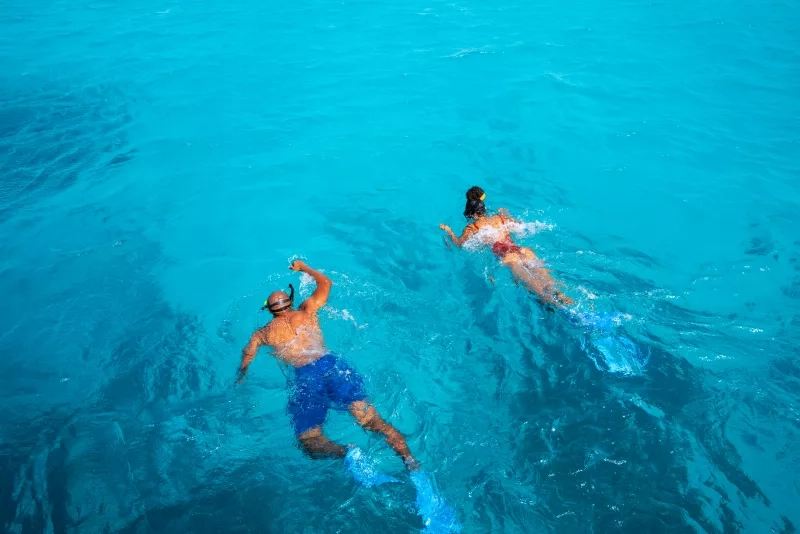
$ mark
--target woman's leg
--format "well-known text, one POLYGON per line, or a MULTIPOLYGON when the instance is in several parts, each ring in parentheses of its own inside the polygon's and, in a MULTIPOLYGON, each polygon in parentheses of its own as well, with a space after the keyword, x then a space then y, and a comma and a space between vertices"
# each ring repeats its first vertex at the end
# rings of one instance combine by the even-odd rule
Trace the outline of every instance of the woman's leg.
POLYGON ((525 249, 521 249, 529 254, 515 254, 513 258, 509 257, 504 263, 510 268, 514 277, 518 282, 522 282, 526 287, 530 291, 537 294, 543 302, 550 305, 557 306, 567 306, 573 304, 572 300, 557 289, 556 288, 557 281, 550 275, 548 270, 538 265, 539 261, 532 252, 525 249))

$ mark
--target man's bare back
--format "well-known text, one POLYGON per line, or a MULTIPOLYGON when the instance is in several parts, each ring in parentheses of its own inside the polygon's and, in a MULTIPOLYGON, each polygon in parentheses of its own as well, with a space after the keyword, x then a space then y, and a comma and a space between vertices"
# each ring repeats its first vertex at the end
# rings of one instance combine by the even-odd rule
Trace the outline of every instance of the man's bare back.
POLYGON ((263 339, 263 343, 273 349, 274 356, 295 367, 306 365, 326 354, 322 333, 316 313, 310 313, 303 311, 292 311, 274 319, 264 327, 258 331, 263 339))

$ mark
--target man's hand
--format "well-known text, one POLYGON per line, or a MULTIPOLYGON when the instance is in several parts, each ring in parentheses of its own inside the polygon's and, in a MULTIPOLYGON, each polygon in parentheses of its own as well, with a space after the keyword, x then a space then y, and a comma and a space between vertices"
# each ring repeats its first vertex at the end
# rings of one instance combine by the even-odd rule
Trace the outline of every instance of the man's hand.
POLYGON ((307 266, 304 262, 299 260, 294 260, 296 261, 293 261, 289 268, 294 271, 296 272, 300 272, 306 270, 307 266))
POLYGON ((240 384, 243 382, 249 366, 252 361, 255 357, 260 346, 265 344, 260 330, 254 333, 247 345, 242 352, 242 358, 240 366, 238 370, 236 383, 240 384))

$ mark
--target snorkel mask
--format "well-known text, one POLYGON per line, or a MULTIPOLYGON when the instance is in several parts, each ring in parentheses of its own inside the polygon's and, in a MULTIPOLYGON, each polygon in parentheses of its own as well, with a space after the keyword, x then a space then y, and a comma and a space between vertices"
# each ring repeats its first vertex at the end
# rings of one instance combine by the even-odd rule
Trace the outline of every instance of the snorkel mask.
POLYGON ((292 284, 289 283, 290 293, 288 298, 278 300, 270 304, 266 300, 260 311, 268 310, 273 314, 288 310, 293 307, 294 297, 294 288, 292 284))

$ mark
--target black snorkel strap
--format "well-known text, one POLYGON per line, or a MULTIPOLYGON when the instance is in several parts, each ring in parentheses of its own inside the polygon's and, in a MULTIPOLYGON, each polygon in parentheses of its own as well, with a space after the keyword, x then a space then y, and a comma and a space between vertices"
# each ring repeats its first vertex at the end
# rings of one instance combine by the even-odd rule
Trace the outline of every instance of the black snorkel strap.
POLYGON ((290 293, 288 298, 279 300, 270 304, 266 300, 260 311, 269 310, 272 314, 279 312, 285 311, 292 308, 294 299, 294 288, 292 284, 289 283, 290 293))

